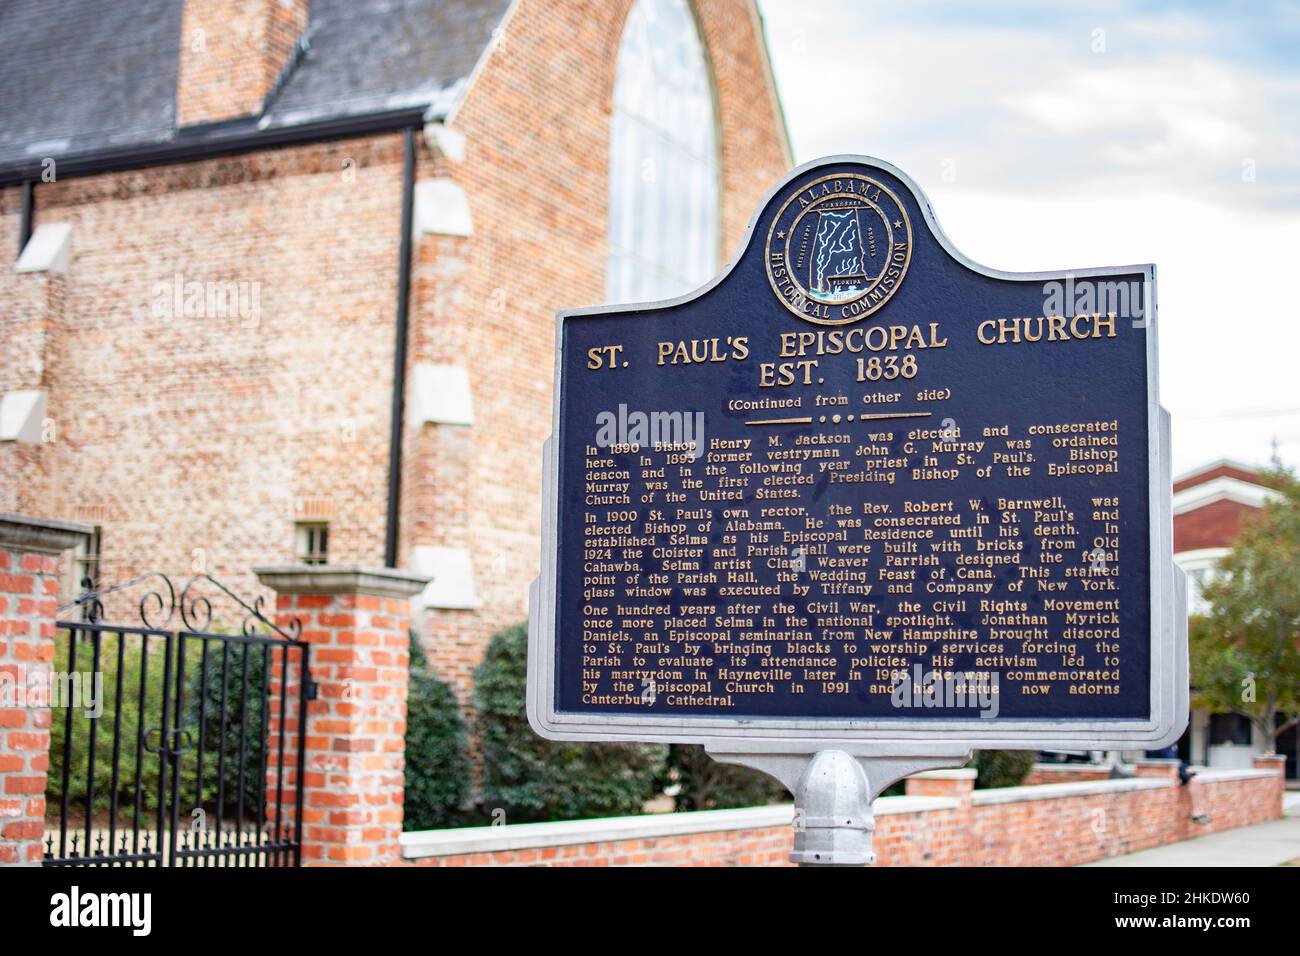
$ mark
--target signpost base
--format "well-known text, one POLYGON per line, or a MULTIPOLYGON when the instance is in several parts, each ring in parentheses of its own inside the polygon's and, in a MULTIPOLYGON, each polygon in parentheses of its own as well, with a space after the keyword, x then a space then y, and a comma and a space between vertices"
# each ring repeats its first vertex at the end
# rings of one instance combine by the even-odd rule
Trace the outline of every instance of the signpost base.
POLYGON ((790 862, 808 866, 858 866, 874 864, 876 857, 871 844, 874 828, 873 801, 882 791, 900 778, 926 770, 961 767, 971 759, 971 751, 917 755, 851 754, 843 750, 829 749, 810 754, 750 753, 728 753, 708 751, 713 760, 749 767, 775 777, 794 794, 794 847, 790 862))

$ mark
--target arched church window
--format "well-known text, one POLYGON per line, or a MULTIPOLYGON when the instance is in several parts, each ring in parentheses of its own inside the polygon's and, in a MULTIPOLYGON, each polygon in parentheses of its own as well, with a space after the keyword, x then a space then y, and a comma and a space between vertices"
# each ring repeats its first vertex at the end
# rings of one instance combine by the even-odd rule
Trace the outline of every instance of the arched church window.
POLYGON ((637 0, 627 18, 617 58, 611 131, 609 219, 606 297, 608 302, 640 302, 679 296, 703 284, 718 270, 720 215, 717 129, 710 67, 695 19, 687 0, 637 0))

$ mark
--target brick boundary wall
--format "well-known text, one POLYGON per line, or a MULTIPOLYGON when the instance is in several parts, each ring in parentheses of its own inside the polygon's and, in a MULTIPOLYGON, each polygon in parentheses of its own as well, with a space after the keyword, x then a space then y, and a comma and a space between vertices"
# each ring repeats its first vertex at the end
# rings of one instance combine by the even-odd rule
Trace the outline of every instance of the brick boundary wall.
POLYGON ((65 522, 5 514, 0 515, 0 865, 37 865, 42 861, 51 716, 48 695, 29 692, 34 688, 47 687, 53 652, 59 589, 59 554, 90 534, 91 527, 65 522))
MULTIPOLYGON (((397 862, 403 815, 407 678, 409 666, 410 598, 423 589, 429 579, 394 570, 321 565, 254 568, 260 582, 276 592, 276 625, 288 629, 293 618, 301 620, 301 639, 310 645, 309 668, 317 687, 317 698, 308 703, 305 751, 302 860, 304 865, 373 865, 397 862)), ((297 782, 296 753, 300 722, 286 723, 286 795, 297 782)))
MULTIPOLYGON (((1197 810, 1211 817, 1206 825, 1191 822, 1192 793, 1177 781, 1177 761, 1141 761, 1137 777, 974 791, 974 771, 937 771, 908 779, 907 796, 877 799, 874 844, 881 866, 1069 866, 1280 818, 1284 785, 1282 759, 1269 755, 1256 758, 1254 770, 1202 771, 1195 782, 1197 810)), ((405 864, 416 866, 597 866, 620 865, 712 866, 787 865, 792 843, 790 804, 746 809, 405 833, 401 839, 405 864)))

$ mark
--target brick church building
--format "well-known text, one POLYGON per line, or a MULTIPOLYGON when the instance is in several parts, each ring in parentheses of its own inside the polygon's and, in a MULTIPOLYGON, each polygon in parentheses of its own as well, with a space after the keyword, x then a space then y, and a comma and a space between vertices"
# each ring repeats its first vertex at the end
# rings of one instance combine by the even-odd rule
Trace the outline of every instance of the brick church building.
POLYGON ((399 567, 432 577, 417 615, 432 664, 464 699, 485 643, 498 628, 522 620, 539 553, 541 443, 548 432, 557 308, 671 297, 705 282, 737 249, 756 201, 793 164, 755 0, 132 0, 10 0, 0 8, 0 246, 13 256, 0 281, 0 511, 79 521, 97 529, 68 576, 110 584, 152 569, 182 579, 206 571, 247 594, 258 587, 250 567, 291 562, 399 567))

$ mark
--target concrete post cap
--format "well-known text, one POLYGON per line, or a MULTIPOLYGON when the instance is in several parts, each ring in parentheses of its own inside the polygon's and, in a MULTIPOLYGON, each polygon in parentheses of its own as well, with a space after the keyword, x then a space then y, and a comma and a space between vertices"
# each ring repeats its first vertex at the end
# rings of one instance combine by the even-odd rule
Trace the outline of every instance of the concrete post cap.
POLYGON ((252 569, 261 584, 279 593, 310 594, 360 594, 407 599, 421 592, 430 583, 431 577, 397 569, 336 565, 286 565, 256 567, 252 569))
POLYGON ((977 780, 977 770, 973 768, 953 768, 922 771, 909 776, 913 779, 946 780, 977 780))

